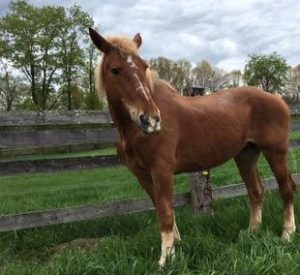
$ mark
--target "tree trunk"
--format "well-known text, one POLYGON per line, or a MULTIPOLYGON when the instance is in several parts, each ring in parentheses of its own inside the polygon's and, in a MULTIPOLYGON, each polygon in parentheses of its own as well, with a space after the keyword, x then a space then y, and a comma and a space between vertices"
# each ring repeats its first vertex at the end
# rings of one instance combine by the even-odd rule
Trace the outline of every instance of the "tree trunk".
POLYGON ((71 80, 70 77, 67 81, 67 88, 68 104, 68 110, 72 110, 72 104, 71 89, 71 80))
POLYGON ((39 101, 38 101, 36 89, 35 74, 35 69, 33 64, 32 63, 30 72, 31 74, 31 92, 32 98, 34 105, 38 106, 39 105, 39 101))

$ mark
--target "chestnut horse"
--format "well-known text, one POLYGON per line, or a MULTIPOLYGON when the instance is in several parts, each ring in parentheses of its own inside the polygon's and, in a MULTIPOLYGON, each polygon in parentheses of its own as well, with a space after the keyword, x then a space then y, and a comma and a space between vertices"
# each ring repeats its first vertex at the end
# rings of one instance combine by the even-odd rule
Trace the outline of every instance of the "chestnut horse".
POLYGON ((173 212, 173 193, 172 180, 175 173, 198 171, 212 168, 234 158, 242 178, 246 185, 251 205, 249 229, 255 231, 260 227, 264 188, 258 173, 256 164, 261 151, 267 160, 277 180, 284 205, 283 239, 289 239, 295 231, 294 208, 294 196, 295 184, 288 170, 287 158, 290 117, 288 108, 281 98, 253 87, 242 87, 225 90, 203 97, 181 97, 167 82, 162 80, 150 70, 148 64, 138 55, 138 49, 143 41, 138 33, 132 40, 125 37, 110 37, 106 39, 90 28, 90 37, 97 48, 103 53, 103 57, 96 70, 98 91, 105 91, 111 116, 119 133, 118 153, 122 160, 135 175, 152 200, 157 212, 162 241, 159 265, 163 267, 168 256, 174 257, 175 253, 174 243, 176 239, 180 239, 173 212))

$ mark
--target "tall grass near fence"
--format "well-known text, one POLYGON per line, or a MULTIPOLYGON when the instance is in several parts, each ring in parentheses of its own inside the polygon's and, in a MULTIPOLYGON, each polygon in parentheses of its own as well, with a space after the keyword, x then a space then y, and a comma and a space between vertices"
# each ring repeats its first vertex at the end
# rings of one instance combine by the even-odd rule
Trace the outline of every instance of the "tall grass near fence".
MULTIPOLYGON (((0 234, 0 272, 5 275, 34 274, 60 274, 64 275, 83 274, 205 274, 300 274, 300 255, 299 250, 300 234, 296 233, 294 240, 290 243, 283 242, 280 238, 282 223, 282 204, 277 193, 273 192, 266 196, 263 215, 263 229, 257 234, 249 234, 247 230, 249 214, 248 198, 244 197, 222 200, 214 202, 215 214, 210 216, 194 216, 189 206, 183 207, 176 210, 177 224, 182 236, 182 241, 176 245, 177 255, 176 261, 168 265, 163 271, 159 272, 157 263, 160 251, 160 238, 157 227, 154 211, 118 217, 35 229, 0 234)), ((300 199, 298 193, 296 203, 296 218, 300 213, 300 199)))

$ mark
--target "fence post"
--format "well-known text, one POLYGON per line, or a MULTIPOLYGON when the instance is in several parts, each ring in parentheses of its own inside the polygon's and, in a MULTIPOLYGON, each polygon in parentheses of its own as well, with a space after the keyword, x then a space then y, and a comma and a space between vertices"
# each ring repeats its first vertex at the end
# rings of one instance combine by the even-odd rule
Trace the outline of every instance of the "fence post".
MULTIPOLYGON (((203 171, 192 173, 190 174, 191 190, 191 201, 193 209, 195 214, 209 213, 213 213, 212 204, 212 188, 210 176, 210 172, 203 170, 203 171)), ((205 87, 191 87, 190 96, 204 96, 205 92, 205 87)))
POLYGON ((210 172, 205 170, 203 171, 192 173, 190 174, 191 188, 191 201, 193 209, 195 214, 201 214, 205 213, 209 214, 213 212, 212 203, 212 187, 211 183, 210 172))

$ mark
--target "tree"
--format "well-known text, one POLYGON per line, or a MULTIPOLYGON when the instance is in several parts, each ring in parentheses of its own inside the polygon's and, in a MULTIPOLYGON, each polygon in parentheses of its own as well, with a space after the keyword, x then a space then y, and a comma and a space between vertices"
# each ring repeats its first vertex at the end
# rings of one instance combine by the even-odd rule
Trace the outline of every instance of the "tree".
POLYGON ((197 63, 196 67, 192 70, 193 75, 194 85, 197 86, 204 88, 208 92, 213 92, 224 87, 226 82, 225 73, 225 72, 217 68, 212 66, 208 61, 204 60, 202 61, 197 63))
POLYGON ((277 92, 281 93, 287 79, 288 67, 286 60, 275 52, 269 55, 259 54, 254 54, 249 56, 250 58, 245 66, 244 71, 244 78, 248 85, 252 85, 260 87, 266 91, 273 93, 277 92))
POLYGON ((30 84, 31 95, 33 104, 38 108, 43 109, 50 108, 56 104, 61 94, 55 95, 58 91, 55 87, 59 84, 64 86, 67 82, 67 88, 62 90, 68 93, 68 109, 72 108, 71 95, 71 83, 82 68, 84 64, 84 57, 82 47, 85 38, 87 40, 87 27, 93 25, 93 20, 76 5, 66 10, 64 7, 52 6, 35 7, 22 0, 18 0, 10 3, 10 9, 7 15, 0 20, 0 53, 5 58, 11 62, 14 67, 23 73, 30 84))
POLYGON ((70 88, 68 83, 60 88, 62 91, 61 90, 62 97, 60 102, 62 105, 62 107, 67 105, 71 102, 72 105, 71 108, 68 108, 69 110, 74 109, 80 109, 83 107, 84 103, 84 94, 80 87, 78 86, 74 83, 72 83, 70 88), (69 95, 69 93, 66 91, 70 90, 71 94, 69 95), (71 97, 71 101, 70 100, 69 96, 70 96, 71 97))
POLYGON ((159 58, 149 60, 150 67, 156 71, 161 78, 169 82, 176 88, 178 92, 182 94, 186 94, 189 90, 192 84, 191 73, 191 63, 185 59, 179 60, 176 62, 173 61, 164 57, 157 57, 159 58))
POLYGON ((84 73, 81 78, 81 83, 82 89, 86 91, 85 94, 85 105, 87 109, 97 110, 101 109, 101 111, 104 107, 104 100, 103 98, 99 98, 96 90, 95 83, 95 70, 98 60, 98 56, 99 54, 91 40, 88 42, 88 46, 85 50, 85 60, 84 73))
POLYGON ((79 43, 88 43, 87 34, 88 27, 93 26, 93 21, 89 15, 81 10, 79 6, 76 5, 68 9, 68 15, 65 19, 64 25, 62 28, 60 38, 61 44, 61 48, 62 72, 64 83, 67 83, 67 86, 63 88, 66 91, 68 100, 67 101, 67 106, 70 111, 73 105, 72 102, 72 82, 81 69, 84 67, 85 63, 84 56, 84 52, 79 43))
POLYGON ((243 76, 240 70, 233 70, 225 75, 225 77, 227 80, 226 87, 229 88, 239 87, 240 86, 243 79, 243 76))
POLYGON ((58 47, 57 34, 64 15, 63 8, 59 7, 48 6, 36 8, 28 4, 26 1, 22 0, 10 3, 10 10, 8 14, 0 20, 0 32, 1 42, 3 46, 3 56, 12 63, 13 66, 21 71, 30 83, 31 94, 33 103, 43 109, 45 109, 47 100, 53 83, 54 77, 59 65, 58 54, 58 47))
POLYGON ((292 68, 290 68, 288 72, 288 79, 286 87, 286 96, 293 102, 299 102, 300 98, 300 64, 292 68))
POLYGON ((10 111, 14 105, 16 105, 19 101, 24 93, 24 91, 27 88, 22 78, 18 76, 13 76, 11 72, 8 69, 6 64, 2 64, 2 67, 0 73, 0 104, 6 111, 10 111))
POLYGON ((187 60, 183 59, 181 59, 176 62, 175 61, 174 71, 175 75, 172 83, 181 94, 188 95, 192 86, 192 79, 191 75, 192 67, 191 63, 187 60))

